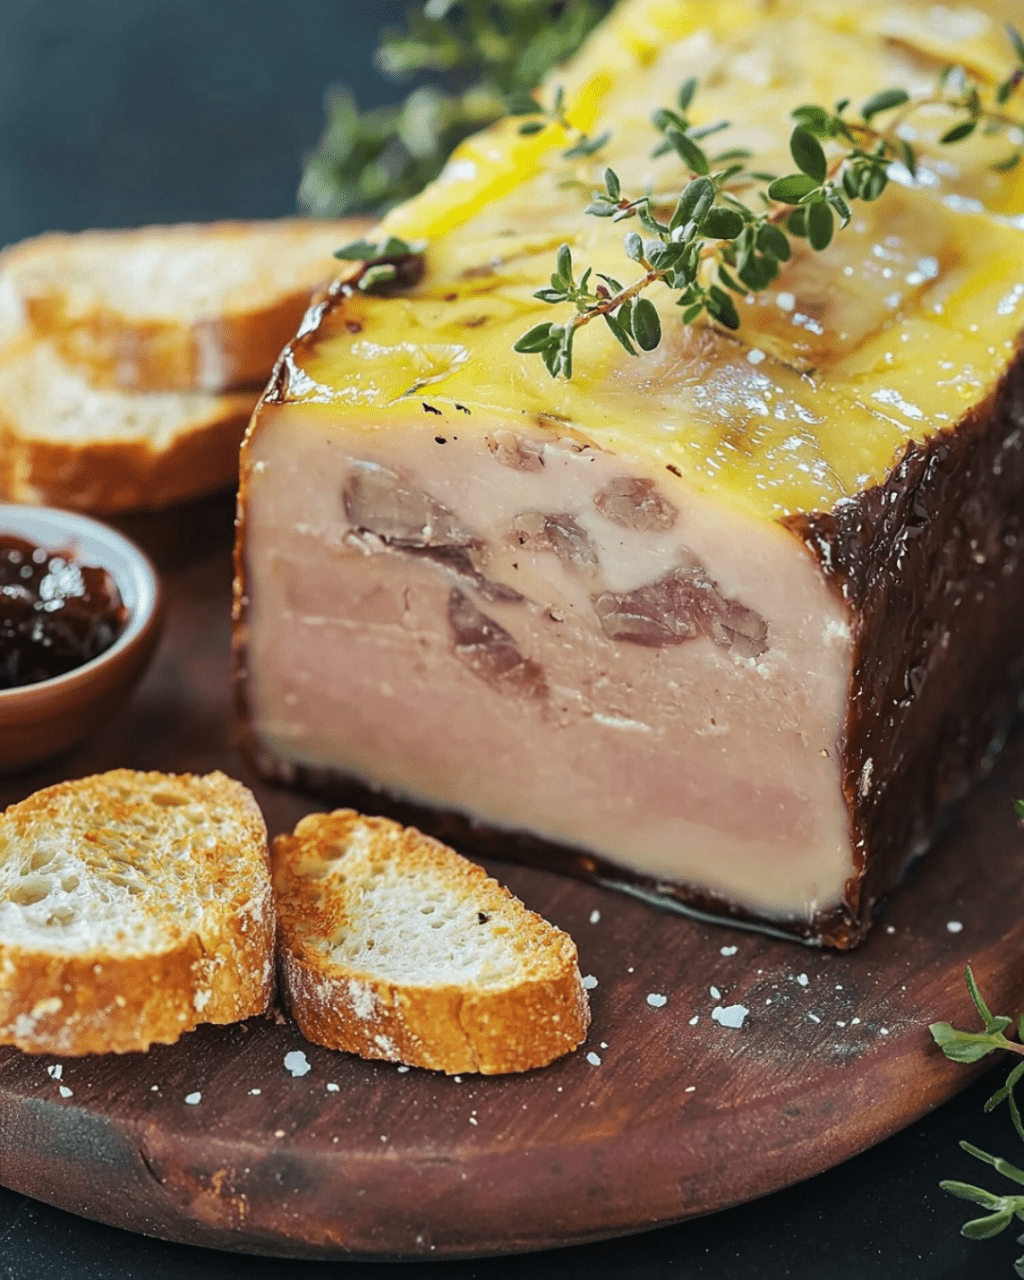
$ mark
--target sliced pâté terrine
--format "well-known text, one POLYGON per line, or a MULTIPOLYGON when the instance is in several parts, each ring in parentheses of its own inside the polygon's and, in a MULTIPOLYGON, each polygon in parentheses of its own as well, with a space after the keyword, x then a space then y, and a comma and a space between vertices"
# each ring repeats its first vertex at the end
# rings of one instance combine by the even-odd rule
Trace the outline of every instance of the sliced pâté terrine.
POLYGON ((513 353, 515 339, 554 310, 535 298, 564 242, 578 265, 632 280, 620 225, 584 212, 607 164, 628 190, 677 193, 687 176, 675 153, 654 158, 650 117, 690 75, 700 78, 693 119, 734 121, 722 144, 752 149, 765 169, 786 173, 792 107, 902 85, 918 91, 965 47, 983 79, 999 61, 1002 33, 992 12, 977 10, 971 32, 934 29, 925 6, 754 5, 734 0, 712 6, 630 0, 558 77, 573 127, 613 136, 596 157, 564 157, 569 133, 555 124, 530 137, 508 120, 461 146, 438 183, 388 217, 381 232, 426 241, 422 275, 381 298, 339 282, 284 353, 243 445, 236 610, 237 678, 250 745, 270 776, 322 786, 347 777, 430 810, 463 815, 476 834, 499 832, 506 851, 516 848, 697 910, 845 948, 864 937, 873 904, 932 837, 941 814, 993 757, 1016 708, 1024 670, 1021 516, 1024 511, 1024 249, 1022 181, 991 173, 991 138, 941 153, 930 145, 949 117, 925 118, 917 141, 924 157, 918 183, 895 181, 819 254, 800 247, 773 287, 742 301, 736 334, 701 322, 685 327, 667 289, 651 289, 665 335, 657 350, 631 360, 601 323, 580 331, 572 380, 549 378, 537 356, 513 353))

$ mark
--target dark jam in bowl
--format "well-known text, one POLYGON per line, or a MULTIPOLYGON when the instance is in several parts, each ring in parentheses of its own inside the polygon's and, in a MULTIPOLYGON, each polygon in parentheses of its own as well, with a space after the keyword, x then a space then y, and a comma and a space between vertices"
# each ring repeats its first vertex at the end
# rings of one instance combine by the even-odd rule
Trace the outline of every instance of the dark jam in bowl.
POLYGON ((79 667, 111 646, 122 630, 128 614, 112 577, 105 569, 81 564, 69 551, 50 552, 16 536, 0 534, 0 689, 33 684, 79 667))

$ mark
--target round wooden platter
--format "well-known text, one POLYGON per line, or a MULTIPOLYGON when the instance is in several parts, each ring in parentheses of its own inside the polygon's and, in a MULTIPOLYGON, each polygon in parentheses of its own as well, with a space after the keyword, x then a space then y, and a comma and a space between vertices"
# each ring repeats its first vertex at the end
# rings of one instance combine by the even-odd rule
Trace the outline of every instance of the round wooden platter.
MULTIPOLYGON (((197 1245, 304 1258, 434 1259, 540 1249, 642 1230, 741 1203, 822 1171, 902 1128, 970 1082, 971 1071, 947 1062, 931 1043, 926 1024, 939 1018, 975 1025, 962 977, 969 962, 997 1012, 1024 1004, 1024 842, 1010 800, 1024 788, 1024 744, 1017 740, 880 916, 867 944, 854 954, 823 952, 737 930, 700 924, 607 890, 532 868, 493 863, 490 868, 530 906, 573 934, 584 973, 593 976, 591 1034, 578 1052, 544 1070, 509 1078, 450 1077, 357 1059, 309 1044, 281 1017, 221 1028, 207 1027, 146 1054, 58 1060, 0 1048, 0 1184, 109 1224, 197 1245)), ((262 784, 237 752, 228 682, 229 563, 223 551, 166 575, 169 618, 160 654, 134 701, 102 736, 47 768, 0 781, 0 802, 8 803, 49 782, 117 766, 198 771, 222 768, 253 785, 273 834, 289 827, 317 801, 262 784)))

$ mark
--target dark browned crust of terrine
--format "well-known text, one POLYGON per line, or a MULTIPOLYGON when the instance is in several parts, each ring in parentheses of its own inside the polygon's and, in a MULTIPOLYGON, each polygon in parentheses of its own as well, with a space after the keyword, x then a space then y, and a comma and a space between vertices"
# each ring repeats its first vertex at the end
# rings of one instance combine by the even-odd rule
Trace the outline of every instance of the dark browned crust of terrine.
POLYGON ((850 608, 854 631, 854 661, 843 755, 843 784, 850 814, 857 873, 848 884, 842 918, 822 929, 822 940, 840 947, 854 946, 868 930, 872 905, 899 880, 908 862, 928 846, 948 809, 993 762, 1020 707, 1024 673, 1024 353, 1022 348, 991 398, 967 412, 954 429, 909 445, 886 481, 823 513, 795 516, 784 522, 806 545, 850 608))
MULTIPOLYGON (((474 821, 460 813, 430 808, 375 790, 336 770, 278 761, 268 754, 253 727, 247 675, 247 570, 244 541, 246 475, 242 472, 235 552, 234 683, 243 747, 262 776, 416 826, 468 852, 545 866, 639 894, 648 900, 715 919, 844 949, 858 945, 869 929, 873 905, 899 881, 909 862, 930 844, 951 805, 990 767, 1021 705, 1024 680, 1024 351, 1020 351, 991 398, 967 412, 954 428, 908 446, 886 480, 823 512, 792 516, 781 521, 806 547, 846 605, 854 635, 854 662, 842 753, 843 786, 850 814, 854 864, 842 903, 805 918, 766 919, 697 887, 647 877, 581 850, 474 821)), ((290 348, 285 348, 263 400, 277 404, 286 394, 290 348)), ((337 305, 339 290, 320 309, 337 305)))

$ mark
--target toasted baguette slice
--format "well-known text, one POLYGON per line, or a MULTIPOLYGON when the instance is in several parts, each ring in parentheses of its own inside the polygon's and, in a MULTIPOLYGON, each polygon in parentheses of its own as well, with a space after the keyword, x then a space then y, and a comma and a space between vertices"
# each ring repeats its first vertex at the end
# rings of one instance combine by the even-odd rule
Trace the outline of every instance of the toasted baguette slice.
POLYGON ((68 362, 82 365, 93 385, 126 389, 218 392, 264 383, 284 343, 292 337, 314 290, 331 282, 339 267, 332 251, 361 234, 369 224, 363 220, 290 220, 145 227, 137 230, 46 234, 13 246, 0 255, 4 297, 0 312, 9 326, 19 311, 38 336, 50 337, 68 362))
POLYGON ((217 395, 169 392, 130 394, 93 388, 45 342, 23 337, 0 351, 0 500, 53 505, 101 513, 160 508, 237 484, 239 445, 257 396, 252 392, 217 395))
POLYGON ((589 1023, 589 1008, 571 938, 526 908, 485 872, 434 839, 385 819, 343 810, 302 818, 292 835, 277 836, 271 850, 278 919, 278 956, 282 983, 290 1009, 303 1034, 311 1041, 364 1056, 454 1073, 501 1074, 545 1065, 581 1044, 589 1023))
POLYGON ((264 821, 249 790, 218 772, 200 777, 118 770, 46 788, 0 814, 0 1044, 13 1044, 26 1051, 69 1055, 144 1050, 152 1043, 170 1043, 202 1022, 227 1023, 265 1011, 272 995, 274 922, 264 821))

